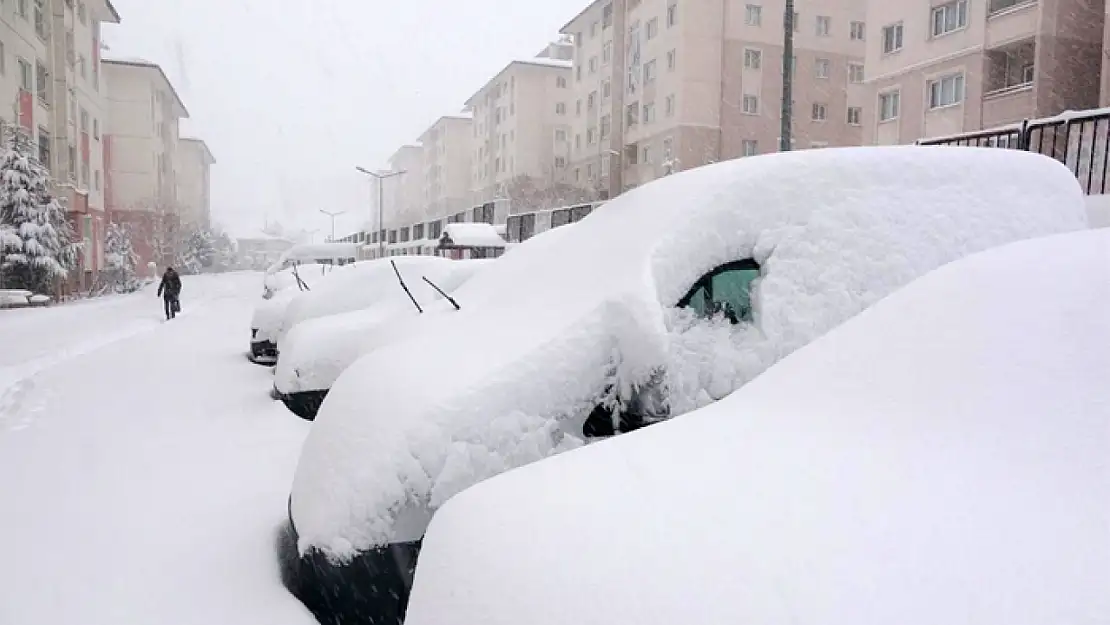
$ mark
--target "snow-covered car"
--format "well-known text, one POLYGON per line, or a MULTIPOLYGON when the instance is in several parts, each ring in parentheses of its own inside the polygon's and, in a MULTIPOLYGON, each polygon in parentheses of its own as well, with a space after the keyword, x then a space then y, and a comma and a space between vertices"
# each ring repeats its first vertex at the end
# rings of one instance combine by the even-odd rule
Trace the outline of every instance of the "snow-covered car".
MULTIPOLYGON (((312 420, 335 379, 361 355, 366 340, 371 346, 381 344, 382 332, 397 332, 398 321, 443 311, 443 295, 449 295, 484 265, 493 260, 450 260, 437 258, 430 262, 423 262, 431 257, 407 257, 422 260, 410 264, 402 257, 396 259, 405 279, 404 286, 392 275, 392 267, 385 283, 366 287, 365 294, 373 295, 373 305, 357 310, 310 319, 295 324, 281 340, 281 349, 275 370, 274 383, 275 393, 292 412, 305 419, 312 420)), ((388 267, 388 261, 370 261, 388 267)))
POLYGON ((728 395, 781 359, 923 274, 966 255, 1017 240, 1087 228, 1083 195, 1073 175, 1059 163, 1038 154, 1008 150, 911 146, 833 149, 771 154, 705 166, 656 180, 611 200, 562 235, 518 247, 460 287, 453 296, 472 305, 422 326, 420 334, 378 349, 352 364, 333 385, 305 442, 293 483, 281 559, 286 586, 323 620, 349 623, 369 614, 400 616, 406 604, 409 574, 433 511, 455 494, 484 479, 616 432, 625 432, 697 409, 728 395))
POLYGON ((273 366, 277 360, 277 353, 275 329, 279 327, 286 308, 295 296, 309 289, 332 270, 332 266, 306 263, 266 272, 263 277, 263 292, 261 301, 257 304, 251 320, 251 338, 248 358, 254 363, 266 366, 273 366))
POLYGON ((1022 241, 968 257, 923 277, 786 359, 723 401, 663 425, 514 470, 461 493, 435 514, 421 552, 405 625, 640 623, 767 624, 869 623, 1106 624, 1110 617, 1110 349, 1110 230, 1101 229, 1022 241))

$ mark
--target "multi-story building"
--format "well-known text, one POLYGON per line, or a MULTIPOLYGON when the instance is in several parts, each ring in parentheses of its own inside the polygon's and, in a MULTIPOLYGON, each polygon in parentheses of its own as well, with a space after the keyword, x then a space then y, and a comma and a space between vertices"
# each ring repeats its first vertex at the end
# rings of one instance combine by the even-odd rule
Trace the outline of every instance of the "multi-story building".
POLYGON ((865 117, 865 142, 883 144, 908 143, 919 139, 988 128, 1029 118, 1054 115, 1065 110, 1094 108, 1099 105, 1105 19, 1105 3, 1085 0, 956 0, 925 2, 910 0, 870 1, 867 20, 871 30, 867 48, 868 85, 871 93, 865 117))
MULTIPOLYGON (((472 117, 468 115, 442 116, 418 138, 422 148, 422 214, 416 219, 435 218, 464 210, 469 205, 468 198, 470 189, 472 117)), ((387 218, 386 227, 391 226, 387 218)))
MULTIPOLYGON (((383 210, 396 217, 395 221, 405 223, 418 221, 424 212, 424 195, 425 183, 423 146, 415 144, 401 146, 388 160, 390 172, 404 172, 382 181, 385 204, 383 210)), ((375 194, 375 204, 378 196, 375 194)))
POLYGON ((510 199, 514 210, 522 209, 524 200, 515 196, 553 188, 564 181, 569 152, 569 128, 567 111, 572 63, 569 59, 572 47, 567 43, 552 43, 533 59, 512 61, 466 101, 466 108, 473 116, 470 153, 472 168, 469 177, 472 204, 480 204, 500 199, 510 199))
POLYGON ((200 229, 211 228, 211 166, 217 162, 206 143, 201 139, 181 137, 177 143, 176 166, 176 202, 182 224, 187 228, 200 229))
POLYGON ((105 117, 106 87, 101 79, 100 50, 100 28, 102 23, 119 23, 120 17, 109 0, 16 0, 0 4, 0 102, 8 103, 7 107, 0 106, 0 117, 6 123, 17 124, 27 131, 37 146, 38 158, 50 171, 55 183, 55 192, 67 203, 69 215, 84 245, 77 272, 76 287, 89 286, 103 263, 103 239, 106 228, 101 127, 105 117))
MULTIPOLYGON (((560 30, 575 39, 572 178, 597 184, 612 194, 678 170, 721 160, 779 150, 781 122, 784 0, 596 0, 560 30)), ((865 0, 799 0, 795 1, 792 127, 794 149, 859 144, 862 139, 861 121, 867 93, 864 84, 865 0)))
POLYGON ((135 249, 140 258, 162 264, 171 262, 176 255, 181 233, 181 217, 177 197, 176 177, 180 119, 189 117, 186 108, 167 76, 157 64, 143 60, 107 60, 103 62, 105 80, 109 83, 107 125, 105 132, 106 205, 115 220, 131 223, 136 232, 135 249))

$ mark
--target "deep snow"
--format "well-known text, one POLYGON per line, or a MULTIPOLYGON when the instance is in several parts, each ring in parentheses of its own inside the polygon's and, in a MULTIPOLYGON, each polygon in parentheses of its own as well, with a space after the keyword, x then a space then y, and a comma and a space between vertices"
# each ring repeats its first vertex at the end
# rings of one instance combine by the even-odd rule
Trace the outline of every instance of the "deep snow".
POLYGON ((671 421, 518 469, 475 486, 444 505, 430 525, 417 570, 405 625, 602 625, 615 624, 858 625, 959 623, 1105 625, 1110 622, 1110 317, 1110 232, 1102 229, 1016 243, 948 265, 905 288, 780 363, 722 402, 671 421))
POLYGON ((613 199, 565 232, 528 240, 465 283, 455 295, 471 305, 456 313, 426 320, 411 339, 392 343, 359 359, 337 379, 305 443, 293 485, 292 508, 302 551, 314 546, 339 559, 386 542, 419 538, 428 512, 475 482, 580 444, 581 423, 594 405, 630 398, 634 389, 662 369, 673 416, 712 402, 748 382, 772 364, 928 270, 970 253, 1014 240, 1087 227, 1082 195, 1074 176, 1059 163, 1037 154, 1006 150, 892 147, 800 151, 718 163, 662 178, 613 199), (723 263, 751 257, 764 267, 755 287, 755 324, 691 324, 668 312, 700 276, 723 263))
POLYGON ((0 311, 0 362, 5 373, 0 382, 0 532, 6 548, 0 568, 0 623, 26 625, 124 625, 226 623, 314 624, 312 616, 282 588, 273 556, 273 531, 284 518, 288 484, 307 425, 265 394, 270 373, 241 359, 243 332, 261 283, 261 273, 247 273, 184 278, 182 315, 165 323, 161 303, 152 290, 40 310, 0 311))

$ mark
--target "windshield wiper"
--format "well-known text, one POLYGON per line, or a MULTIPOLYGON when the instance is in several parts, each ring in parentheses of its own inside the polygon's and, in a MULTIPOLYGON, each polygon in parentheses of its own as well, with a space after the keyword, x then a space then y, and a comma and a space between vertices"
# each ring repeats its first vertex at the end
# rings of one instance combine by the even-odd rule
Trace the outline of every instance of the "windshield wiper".
POLYGON ((423 311, 419 304, 405 283, 398 269, 394 260, 390 260, 391 264, 401 286, 421 315, 423 311))
POLYGON ((431 281, 425 276, 422 276, 422 279, 453 305, 456 311, 461 310, 460 305, 451 296, 446 293, 439 287, 431 281))

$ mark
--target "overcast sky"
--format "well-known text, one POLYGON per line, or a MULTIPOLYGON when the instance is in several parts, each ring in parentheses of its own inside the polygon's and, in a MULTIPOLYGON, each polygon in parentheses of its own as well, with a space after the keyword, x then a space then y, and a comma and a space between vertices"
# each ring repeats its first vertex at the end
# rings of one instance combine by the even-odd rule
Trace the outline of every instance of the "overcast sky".
POLYGON ((330 222, 318 209, 349 212, 337 219, 337 236, 355 229, 370 218, 371 183, 354 170, 355 164, 377 168, 402 144, 413 141, 441 115, 459 112, 465 100, 512 59, 531 57, 558 35, 558 29, 585 7, 589 0, 407 0, 388 3, 368 0, 113 0, 123 23, 104 26, 105 56, 138 56, 162 65, 191 113, 182 125, 182 136, 198 136, 207 142, 218 161, 212 172, 213 218, 235 234, 245 235, 260 228, 266 215, 290 227, 318 228, 326 236, 330 222))

